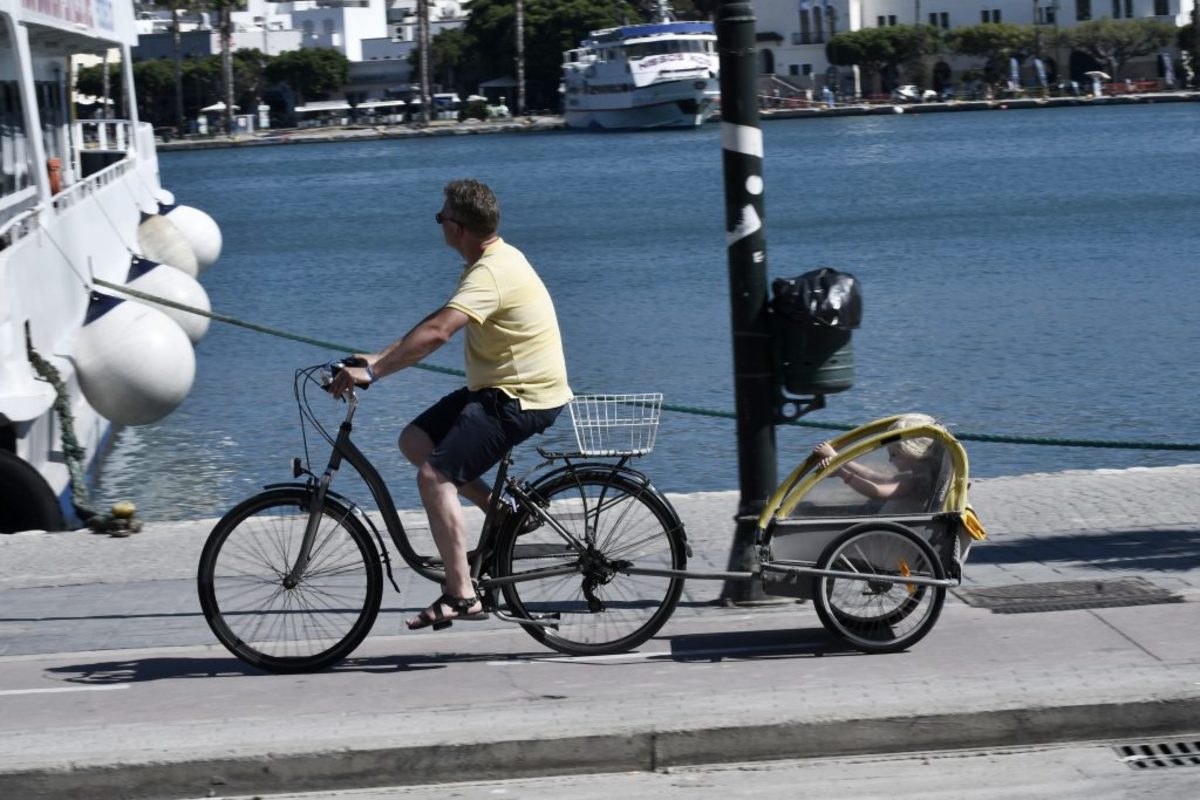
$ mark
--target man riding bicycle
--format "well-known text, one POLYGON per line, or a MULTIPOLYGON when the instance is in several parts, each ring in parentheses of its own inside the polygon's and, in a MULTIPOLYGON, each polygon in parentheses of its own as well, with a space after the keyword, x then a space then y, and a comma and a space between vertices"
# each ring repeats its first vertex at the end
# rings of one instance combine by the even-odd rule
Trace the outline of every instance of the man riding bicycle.
POLYGON ((453 180, 444 187, 444 204, 435 216, 447 244, 467 262, 451 299, 378 354, 358 354, 368 365, 346 368, 335 377, 331 390, 341 397, 353 384, 366 385, 423 360, 465 327, 466 386, 446 395, 405 427, 398 443, 403 454, 417 469, 418 488, 446 574, 444 593, 406 625, 411 630, 446 627, 453 619, 478 619, 486 617, 472 582, 467 559, 467 524, 458 494, 486 510, 491 489, 480 479, 509 449, 549 427, 572 396, 567 379, 562 343, 553 303, 546 287, 521 252, 498 237, 499 207, 493 191, 479 180, 453 180))

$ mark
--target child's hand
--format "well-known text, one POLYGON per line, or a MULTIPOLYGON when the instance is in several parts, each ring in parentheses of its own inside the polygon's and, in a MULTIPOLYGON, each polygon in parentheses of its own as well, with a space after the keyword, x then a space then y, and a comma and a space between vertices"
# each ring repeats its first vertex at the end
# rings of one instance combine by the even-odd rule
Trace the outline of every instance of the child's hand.
POLYGON ((813 452, 821 458, 818 464, 818 469, 825 469, 837 454, 837 451, 827 442, 822 442, 815 447, 813 452))

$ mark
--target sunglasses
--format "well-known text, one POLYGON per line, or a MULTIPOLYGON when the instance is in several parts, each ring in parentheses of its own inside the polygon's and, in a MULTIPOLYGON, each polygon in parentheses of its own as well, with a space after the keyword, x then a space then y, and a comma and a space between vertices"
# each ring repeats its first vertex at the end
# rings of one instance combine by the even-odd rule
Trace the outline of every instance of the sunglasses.
POLYGON ((453 222, 458 223, 458 220, 445 216, 441 212, 437 212, 435 215, 435 220, 438 225, 442 225, 446 222, 453 222))

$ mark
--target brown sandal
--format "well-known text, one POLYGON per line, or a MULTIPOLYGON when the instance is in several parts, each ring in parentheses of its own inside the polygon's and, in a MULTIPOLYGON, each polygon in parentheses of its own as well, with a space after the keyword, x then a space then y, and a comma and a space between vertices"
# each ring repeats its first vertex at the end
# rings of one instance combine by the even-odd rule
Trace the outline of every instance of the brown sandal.
POLYGON ((474 621, 488 619, 490 615, 484 609, 474 613, 469 613, 470 608, 480 601, 478 597, 473 595, 468 597, 454 597, 444 593, 428 607, 420 612, 415 623, 406 622, 408 629, 413 631, 432 626, 435 631, 450 627, 453 621, 457 620, 474 621), (443 605, 455 612, 455 616, 447 616, 442 609, 443 605))

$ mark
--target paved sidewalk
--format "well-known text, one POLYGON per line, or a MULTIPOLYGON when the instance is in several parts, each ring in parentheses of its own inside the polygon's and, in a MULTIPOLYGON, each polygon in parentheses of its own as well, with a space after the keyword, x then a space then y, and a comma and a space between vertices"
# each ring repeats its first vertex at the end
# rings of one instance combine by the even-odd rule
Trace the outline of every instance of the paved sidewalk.
MULTIPOLYGON (((434 588, 401 572, 401 596, 388 590, 375 631, 351 661, 317 676, 270 676, 246 667, 215 645, 195 602, 194 569, 209 522, 154 524, 128 540, 78 533, 0 536, 0 795, 7 797, 185 797, 601 770, 652 769, 676 764, 1103 738, 1141 738, 1200 730, 1200 636, 1196 635, 1200 589, 1200 466, 1031 475, 975 481, 970 495, 992 537, 972 551, 965 588, 1138 577, 1186 601, 1133 607, 999 615, 951 597, 934 631, 908 653, 870 657, 846 649, 823 631, 808 604, 730 610, 714 606, 720 582, 690 581, 679 610, 659 636, 636 654, 587 659, 557 656, 503 622, 460 624, 443 633, 400 634, 401 618, 429 601, 434 588)), ((688 527, 694 571, 725 569, 737 494, 724 492, 672 497, 688 527)))

